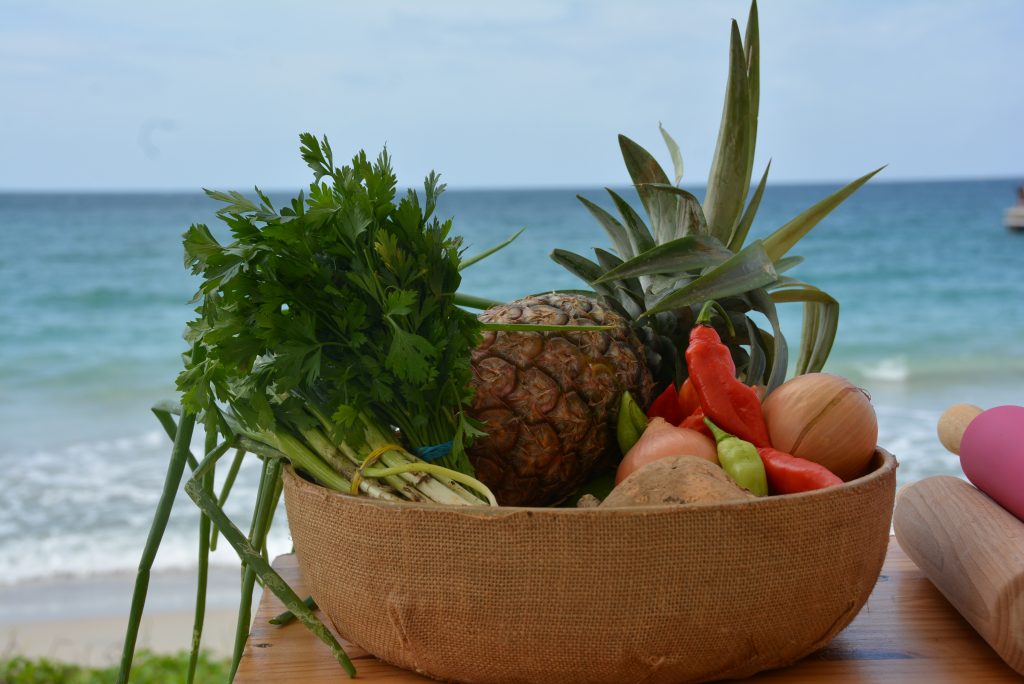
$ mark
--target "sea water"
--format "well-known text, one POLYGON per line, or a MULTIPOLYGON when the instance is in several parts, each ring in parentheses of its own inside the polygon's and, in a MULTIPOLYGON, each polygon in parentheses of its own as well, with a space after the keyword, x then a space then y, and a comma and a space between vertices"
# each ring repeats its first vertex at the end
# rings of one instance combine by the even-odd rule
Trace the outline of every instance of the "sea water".
MULTIPOLYGON (((0 583, 67 574, 131 570, 136 566, 163 481, 171 446, 148 409, 156 401, 172 398, 183 345, 180 334, 192 314, 189 302, 197 284, 182 263, 181 233, 193 222, 215 223, 217 205, 198 192, 174 194, 0 194, 0 579, 0 583)), ((807 259, 789 274, 821 287, 841 302, 839 331, 826 370, 844 375, 870 392, 880 421, 879 443, 898 456, 900 483, 939 473, 959 474, 958 460, 943 450, 934 434, 938 417, 948 404, 965 401, 987 406, 1024 401, 1024 235, 1011 234, 1001 226, 1002 210, 1014 199, 1014 180, 925 183, 869 183, 820 224, 793 252, 807 259)), ((555 246, 590 255, 594 247, 609 247, 607 237, 574 196, 578 194, 612 208, 602 188, 583 189, 448 191, 438 211, 454 218, 454 231, 464 236, 471 254, 496 244, 524 226, 526 230, 511 246, 465 271, 462 291, 504 301, 536 291, 584 286, 548 258, 555 246)), ((835 185, 770 185, 750 237, 762 237, 835 189, 835 185)), ((196 565, 196 508, 182 494, 178 500, 156 565, 166 568, 196 565)), ((246 511, 255 492, 258 463, 244 465, 228 512, 246 528, 246 511)), ((800 304, 780 306, 786 336, 794 349, 799 341, 800 304)), ((278 524, 271 538, 271 551, 288 550, 287 528, 278 524)), ((220 550, 214 562, 233 562, 232 554, 220 550)))

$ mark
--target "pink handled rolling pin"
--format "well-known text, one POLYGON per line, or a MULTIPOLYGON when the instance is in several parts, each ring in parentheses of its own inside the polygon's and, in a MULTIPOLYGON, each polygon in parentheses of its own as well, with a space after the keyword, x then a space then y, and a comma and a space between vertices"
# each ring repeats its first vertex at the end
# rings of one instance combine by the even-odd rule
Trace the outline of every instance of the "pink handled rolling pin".
POLYGON ((976 406, 962 404, 951 407, 941 418, 938 429, 940 440, 951 452, 960 454, 962 469, 974 486, 958 477, 944 475, 929 477, 902 487, 897 494, 893 526, 901 547, 938 589, 1011 668, 1024 675, 1024 485, 1024 407, 1003 406, 984 411, 976 406))
POLYGON ((984 410, 970 404, 958 404, 949 408, 940 419, 938 426, 939 438, 943 445, 953 453, 959 455, 962 469, 968 480, 1019 519, 1024 520, 1024 407, 1008 405, 984 410))

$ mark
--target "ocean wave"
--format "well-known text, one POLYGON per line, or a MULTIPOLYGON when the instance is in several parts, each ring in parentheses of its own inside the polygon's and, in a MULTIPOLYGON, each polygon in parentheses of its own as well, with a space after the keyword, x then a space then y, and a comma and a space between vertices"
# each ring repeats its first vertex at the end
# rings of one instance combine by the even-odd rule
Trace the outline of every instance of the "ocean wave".
MULTIPOLYGON (((60 534, 43 539, 22 537, 0 544, 0 556, 5 557, 5 570, 0 579, 0 586, 32 581, 68 578, 80 578, 104 574, 135 574, 144 547, 139 540, 116 532, 105 531, 92 534, 60 534)), ((191 571, 197 567, 198 543, 194 527, 190 534, 180 529, 167 534, 163 540, 153 566, 153 571, 191 571)), ((286 525, 276 526, 268 538, 268 552, 271 557, 291 551, 291 540, 286 525)), ((222 540, 210 557, 210 566, 230 568, 239 566, 239 560, 233 549, 222 540)))
POLYGON ((858 373, 866 379, 886 382, 899 383, 908 381, 911 376, 911 369, 910 365, 905 357, 891 357, 882 359, 874 363, 856 366, 858 373))
MULTIPOLYGON (((56 448, 0 451, 0 464, 19 466, 0 468, 0 484, 6 495, 0 501, 0 558, 5 558, 0 584, 62 576, 83 576, 99 573, 135 571, 150 527, 165 480, 171 442, 159 429, 130 435, 78 441, 56 448)), ((155 566, 159 570, 195 568, 197 563, 198 509, 180 488, 155 566)), ((245 527, 254 501, 260 473, 260 460, 250 455, 244 462, 225 509, 230 517, 245 527)), ((275 529, 271 534, 270 552, 281 553, 289 550, 283 505, 275 518, 275 529)), ((213 559, 214 564, 234 565, 238 561, 226 543, 213 559)), ((198 433, 193 442, 193 453, 201 454, 203 435, 198 433)), ((216 486, 219 492, 228 467, 218 468, 216 486)))
POLYGON ((942 409, 925 409, 886 403, 875 406, 878 423, 878 444, 896 457, 898 461, 897 480, 900 485, 934 475, 945 475, 962 476, 959 457, 947 451, 940 443, 937 436, 937 423, 942 413, 942 409))
POLYGON ((831 356, 824 371, 846 376, 855 382, 873 382, 896 385, 932 386, 956 384, 960 385, 993 386, 1024 381, 1024 355, 1017 357, 1007 357, 997 356, 980 351, 969 353, 939 354, 934 352, 930 354, 885 354, 871 355, 864 353, 855 355, 838 353, 831 356))

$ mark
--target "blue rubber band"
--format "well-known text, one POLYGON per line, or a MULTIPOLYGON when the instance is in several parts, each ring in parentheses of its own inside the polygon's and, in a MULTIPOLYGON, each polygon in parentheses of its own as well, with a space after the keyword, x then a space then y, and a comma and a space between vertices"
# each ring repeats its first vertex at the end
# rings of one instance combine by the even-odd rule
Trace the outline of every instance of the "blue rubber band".
POLYGON ((430 462, 438 460, 444 457, 450 453, 453 447, 453 441, 448 441, 440 444, 420 447, 415 448, 416 454, 424 460, 430 462))

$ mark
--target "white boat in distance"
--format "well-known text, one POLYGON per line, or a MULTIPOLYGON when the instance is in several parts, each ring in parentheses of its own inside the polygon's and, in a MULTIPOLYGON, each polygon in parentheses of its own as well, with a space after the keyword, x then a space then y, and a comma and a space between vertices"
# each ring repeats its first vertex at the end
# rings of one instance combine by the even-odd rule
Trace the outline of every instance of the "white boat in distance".
POLYGON ((1006 209, 1004 213, 1004 224, 1007 229, 1016 232, 1024 232, 1024 185, 1020 185, 1017 191, 1017 205, 1006 209))
POLYGON ((1019 205, 1005 209, 1004 216, 1004 224, 1007 229, 1016 232, 1024 232, 1024 206, 1019 205))

